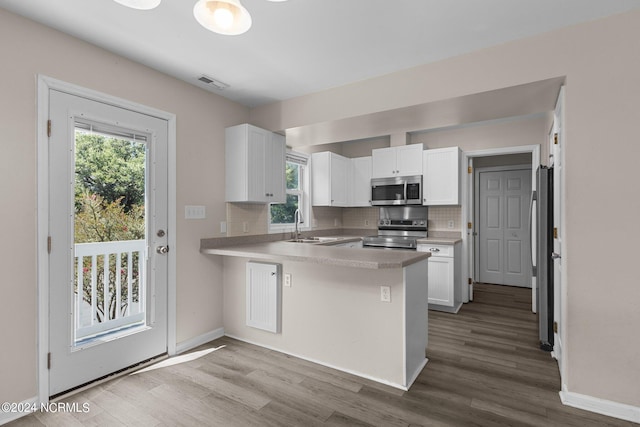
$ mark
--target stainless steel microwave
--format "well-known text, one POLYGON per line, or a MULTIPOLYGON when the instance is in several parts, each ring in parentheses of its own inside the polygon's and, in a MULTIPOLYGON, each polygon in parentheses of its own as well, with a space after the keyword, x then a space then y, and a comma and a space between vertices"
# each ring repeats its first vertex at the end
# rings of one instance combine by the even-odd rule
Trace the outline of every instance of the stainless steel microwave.
POLYGON ((397 205, 422 205, 422 176, 404 176, 406 177, 374 178, 371 181, 371 204, 374 206, 397 205))

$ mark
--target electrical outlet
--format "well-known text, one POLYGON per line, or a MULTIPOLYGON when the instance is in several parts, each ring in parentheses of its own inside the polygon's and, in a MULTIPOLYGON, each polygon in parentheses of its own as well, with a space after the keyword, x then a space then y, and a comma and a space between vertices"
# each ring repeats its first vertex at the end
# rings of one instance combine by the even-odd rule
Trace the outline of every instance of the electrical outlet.
POLYGON ((391 301, 390 288, 389 286, 381 286, 380 289, 380 297, 382 302, 389 302, 391 301))
POLYGON ((227 231, 227 222, 225 221, 221 221, 220 224, 220 233, 226 233, 227 231))
POLYGON ((244 233, 248 233, 249 231, 249 227, 247 222, 243 222, 243 231, 244 233))
POLYGON ((364 226, 369 226, 369 221, 370 220, 366 219, 364 221, 364 226))
POLYGON ((287 287, 291 287, 292 283, 292 277, 290 273, 285 273, 284 276, 284 286, 287 287))
POLYGON ((336 218, 334 218, 334 226, 337 227, 338 225, 338 219, 336 218))
POLYGON ((447 224, 447 227, 450 229, 454 228, 454 222, 453 220, 449 220, 447 224))

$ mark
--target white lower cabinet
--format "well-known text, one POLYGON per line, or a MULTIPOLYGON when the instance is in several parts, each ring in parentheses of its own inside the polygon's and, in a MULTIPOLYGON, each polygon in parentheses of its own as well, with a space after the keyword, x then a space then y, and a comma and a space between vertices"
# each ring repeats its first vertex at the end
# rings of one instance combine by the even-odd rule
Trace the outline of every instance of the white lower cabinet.
POLYGON ((428 260, 428 297, 429 309, 457 313, 462 303, 461 296, 462 286, 460 270, 460 256, 461 244, 459 243, 448 245, 447 244, 419 244, 417 250, 421 252, 431 252, 431 256, 428 260))
POLYGON ((281 264, 275 264, 255 262, 249 261, 246 267, 246 325, 252 327, 275 333, 279 333, 281 329, 281 264))

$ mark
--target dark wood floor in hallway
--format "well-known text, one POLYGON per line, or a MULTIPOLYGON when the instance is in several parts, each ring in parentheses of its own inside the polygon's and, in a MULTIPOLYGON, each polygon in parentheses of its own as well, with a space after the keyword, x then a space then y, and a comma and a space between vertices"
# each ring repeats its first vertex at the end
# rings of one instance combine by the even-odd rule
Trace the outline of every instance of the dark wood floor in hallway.
POLYGON ((409 392, 405 392, 266 349, 224 337, 195 350, 193 360, 114 379, 66 399, 68 403, 89 403, 90 411, 86 413, 37 413, 8 424, 14 426, 339 426, 629 426, 634 424, 561 405, 559 397, 560 382, 557 366, 549 354, 538 349, 536 316, 532 314, 530 290, 492 285, 477 285, 474 303, 466 304, 457 315, 429 311, 429 362, 409 392))

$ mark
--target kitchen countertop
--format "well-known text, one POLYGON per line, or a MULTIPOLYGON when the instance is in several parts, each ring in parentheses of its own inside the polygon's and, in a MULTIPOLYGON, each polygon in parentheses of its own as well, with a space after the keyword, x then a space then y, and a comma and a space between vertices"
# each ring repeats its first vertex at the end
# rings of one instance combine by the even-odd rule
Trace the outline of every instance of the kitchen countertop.
POLYGON ((206 241, 202 241, 200 252, 204 254, 219 255, 250 258, 258 260, 286 260, 304 262, 334 266, 374 269, 402 268, 425 259, 432 255, 428 252, 422 252, 398 250, 392 250, 373 248, 356 248, 336 247, 332 245, 360 239, 360 237, 342 236, 340 240, 328 242, 310 243, 302 243, 282 241, 274 242, 251 243, 235 245, 217 245, 213 247, 207 247, 206 241))
POLYGON ((457 238, 435 237, 428 237, 426 238, 418 239, 417 242, 419 244, 439 244, 452 245, 461 242, 462 240, 461 238, 457 238))

